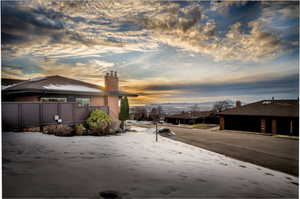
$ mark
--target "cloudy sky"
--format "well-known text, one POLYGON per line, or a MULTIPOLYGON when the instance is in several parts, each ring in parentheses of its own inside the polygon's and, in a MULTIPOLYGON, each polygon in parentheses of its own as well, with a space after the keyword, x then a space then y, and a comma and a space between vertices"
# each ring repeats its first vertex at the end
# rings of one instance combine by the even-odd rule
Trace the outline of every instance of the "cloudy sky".
POLYGON ((103 76, 105 71, 117 70, 120 75, 122 89, 130 92, 139 93, 139 97, 131 100, 131 104, 139 104, 165 102, 206 102, 227 99, 247 102, 274 97, 279 98, 298 98, 299 48, 299 3, 295 1, 203 1, 111 0, 93 1, 89 0, 75 1, 63 1, 29 0, 27 1, 2 1, 1 13, 2 21, 1 29, 2 43, 2 77, 9 78, 25 79, 51 75, 61 75, 103 85, 103 76))

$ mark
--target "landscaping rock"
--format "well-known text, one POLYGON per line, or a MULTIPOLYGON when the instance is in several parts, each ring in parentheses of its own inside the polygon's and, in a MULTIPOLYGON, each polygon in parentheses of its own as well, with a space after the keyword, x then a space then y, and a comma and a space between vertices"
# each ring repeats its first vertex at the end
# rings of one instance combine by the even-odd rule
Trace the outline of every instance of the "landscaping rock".
POLYGON ((39 127, 31 127, 29 128, 23 128, 23 130, 21 131, 26 132, 40 132, 41 130, 41 128, 39 127))
POLYGON ((80 136, 86 134, 86 128, 81 124, 76 125, 74 126, 75 134, 75 135, 80 136))
POLYGON ((47 125, 42 127, 42 132, 46 134, 55 134, 56 128, 57 125, 55 124, 51 125, 47 125))
POLYGON ((74 130, 70 127, 66 125, 60 124, 58 125, 57 126, 57 127, 55 131, 55 135, 58 136, 72 136, 72 131, 74 130))
POLYGON ((109 132, 110 134, 114 134, 122 132, 122 129, 120 128, 121 122, 120 120, 116 120, 112 121, 111 125, 109 127, 109 132))
POLYGON ((167 136, 175 136, 176 134, 174 132, 167 128, 161 128, 163 129, 159 129, 158 132, 160 135, 167 136))

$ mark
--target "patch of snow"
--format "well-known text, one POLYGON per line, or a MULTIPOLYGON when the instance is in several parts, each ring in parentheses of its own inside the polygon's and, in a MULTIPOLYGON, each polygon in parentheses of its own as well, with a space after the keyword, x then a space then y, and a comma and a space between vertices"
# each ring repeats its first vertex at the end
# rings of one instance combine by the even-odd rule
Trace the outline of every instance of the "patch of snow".
POLYGON ((83 86, 77 85, 58 85, 50 84, 46 86, 43 86, 43 88, 51 90, 59 90, 72 91, 93 92, 103 92, 100 89, 83 86))
POLYGON ((1 88, 3 90, 4 90, 10 87, 14 86, 14 84, 10 84, 12 85, 5 85, 7 86, 2 85, 1 88))
POLYGON ((8 88, 13 87, 20 84, 20 83, 24 83, 23 82, 20 82, 16 83, 8 85, 4 86, 6 85, 1 85, 1 89, 4 90, 8 88))
POLYGON ((160 136, 157 143, 153 134, 154 129, 149 129, 138 127, 132 127, 140 133, 126 133, 119 136, 111 136, 99 137, 89 136, 59 137, 37 133, 2 133, 3 165, 3 194, 11 197, 24 196, 88 197, 98 195, 99 191, 114 190, 120 193, 126 193, 133 198, 153 197, 158 198, 243 198, 275 198, 279 197, 290 198, 297 198, 298 192, 298 178, 287 174, 227 157, 223 155, 160 136))
POLYGON ((45 77, 38 77, 34 78, 27 80, 32 82, 34 81, 37 81, 42 80, 47 78, 45 77))

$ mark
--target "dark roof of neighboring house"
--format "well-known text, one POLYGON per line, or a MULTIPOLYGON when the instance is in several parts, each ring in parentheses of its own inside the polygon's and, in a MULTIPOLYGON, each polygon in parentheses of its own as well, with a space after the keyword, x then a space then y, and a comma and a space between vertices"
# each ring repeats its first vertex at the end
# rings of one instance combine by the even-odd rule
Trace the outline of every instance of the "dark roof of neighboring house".
POLYGON ((248 104, 243 106, 234 108, 218 113, 220 115, 232 115, 251 116, 265 116, 286 117, 299 117, 299 101, 297 100, 263 100, 257 102, 248 104))
POLYGON ((186 112, 170 115, 166 116, 166 118, 183 119, 193 119, 209 117, 214 115, 212 111, 198 111, 200 112, 190 113, 186 112))
POLYGON ((18 83, 25 81, 27 80, 16 79, 2 78, 1 79, 1 84, 2 86, 6 86, 18 83))
POLYGON ((41 93, 64 94, 74 94, 81 95, 102 96, 112 95, 117 96, 137 96, 132 94, 121 91, 115 91, 111 92, 105 91, 105 89, 101 86, 96 85, 89 83, 81 81, 60 76, 56 75, 57 76, 50 76, 39 78, 35 78, 20 82, 10 85, 2 87, 2 91, 7 94, 31 93, 41 93))

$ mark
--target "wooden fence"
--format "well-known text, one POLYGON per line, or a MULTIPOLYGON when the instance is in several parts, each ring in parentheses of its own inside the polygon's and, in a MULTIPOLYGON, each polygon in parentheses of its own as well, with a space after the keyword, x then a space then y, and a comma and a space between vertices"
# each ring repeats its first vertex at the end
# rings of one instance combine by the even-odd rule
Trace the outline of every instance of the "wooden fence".
POLYGON ((96 109, 100 109, 108 113, 109 111, 107 106, 93 106, 79 107, 76 102, 2 102, 2 126, 3 130, 19 130, 25 128, 37 127, 52 124, 57 124, 57 122, 53 116, 58 115, 62 120, 62 124, 75 124, 80 123, 86 120, 91 110, 96 109))

